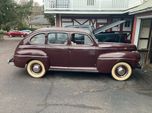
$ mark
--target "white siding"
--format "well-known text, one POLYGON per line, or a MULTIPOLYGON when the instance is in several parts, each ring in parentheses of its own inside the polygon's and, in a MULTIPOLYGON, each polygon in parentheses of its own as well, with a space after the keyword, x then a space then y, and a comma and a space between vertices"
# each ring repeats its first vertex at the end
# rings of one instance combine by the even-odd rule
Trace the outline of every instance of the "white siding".
POLYGON ((64 10, 68 12, 69 11, 74 11, 87 10, 85 11, 89 10, 92 11, 109 10, 118 10, 118 11, 122 10, 122 11, 135 6, 141 4, 143 0, 88 0, 90 1, 86 0, 44 0, 44 10, 51 11, 56 11, 61 12, 59 11, 64 11, 64 10))
POLYGON ((131 8, 141 4, 143 1, 144 0, 129 0, 128 8, 131 8))

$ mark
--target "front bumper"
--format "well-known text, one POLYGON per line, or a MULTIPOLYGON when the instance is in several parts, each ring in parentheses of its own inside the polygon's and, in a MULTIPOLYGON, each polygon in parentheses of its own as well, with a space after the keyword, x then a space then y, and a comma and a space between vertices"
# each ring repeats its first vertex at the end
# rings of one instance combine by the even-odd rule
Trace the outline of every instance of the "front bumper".
POLYGON ((8 61, 8 64, 13 65, 14 65, 14 58, 10 58, 8 61))

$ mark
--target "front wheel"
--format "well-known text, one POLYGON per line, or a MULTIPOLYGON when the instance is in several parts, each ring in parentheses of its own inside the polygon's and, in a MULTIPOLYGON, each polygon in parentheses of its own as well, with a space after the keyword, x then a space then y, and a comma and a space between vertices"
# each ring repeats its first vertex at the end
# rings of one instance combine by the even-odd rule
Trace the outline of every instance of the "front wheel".
POLYGON ((37 60, 33 60, 31 61, 27 64, 27 68, 26 68, 29 75, 34 78, 40 78, 44 76, 46 72, 46 70, 43 63, 41 61, 37 60))
POLYGON ((112 69, 111 72, 112 76, 115 80, 122 81, 127 80, 132 74, 132 68, 128 63, 124 62, 120 62, 116 64, 115 64, 112 69))

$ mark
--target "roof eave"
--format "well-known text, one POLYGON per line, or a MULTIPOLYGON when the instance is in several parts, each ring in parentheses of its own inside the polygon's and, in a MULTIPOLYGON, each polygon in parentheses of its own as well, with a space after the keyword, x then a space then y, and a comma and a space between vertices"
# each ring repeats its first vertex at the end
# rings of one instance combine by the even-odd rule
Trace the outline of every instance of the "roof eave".
POLYGON ((128 12, 125 10, 113 10, 115 11, 110 10, 104 11, 106 10, 94 11, 55 11, 51 10, 53 11, 49 10, 45 10, 44 13, 58 14, 123 14, 128 12))
POLYGON ((132 15, 140 13, 149 12, 147 11, 152 11, 152 7, 150 7, 148 8, 136 11, 130 12, 129 11, 129 15, 132 15))

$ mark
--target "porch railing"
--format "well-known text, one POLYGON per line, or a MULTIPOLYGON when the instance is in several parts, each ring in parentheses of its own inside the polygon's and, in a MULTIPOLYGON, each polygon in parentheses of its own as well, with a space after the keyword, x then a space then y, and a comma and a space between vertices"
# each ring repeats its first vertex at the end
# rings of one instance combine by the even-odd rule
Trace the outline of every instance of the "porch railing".
POLYGON ((137 3, 139 4, 141 1, 142 0, 44 0, 44 9, 47 10, 64 10, 62 9, 67 10, 77 10, 75 11, 80 10, 124 10, 128 8, 133 7, 133 5, 137 5, 137 3), (136 3, 131 6, 130 3, 134 3, 132 2, 135 1, 136 3), (140 1, 138 2, 136 1, 140 1))

